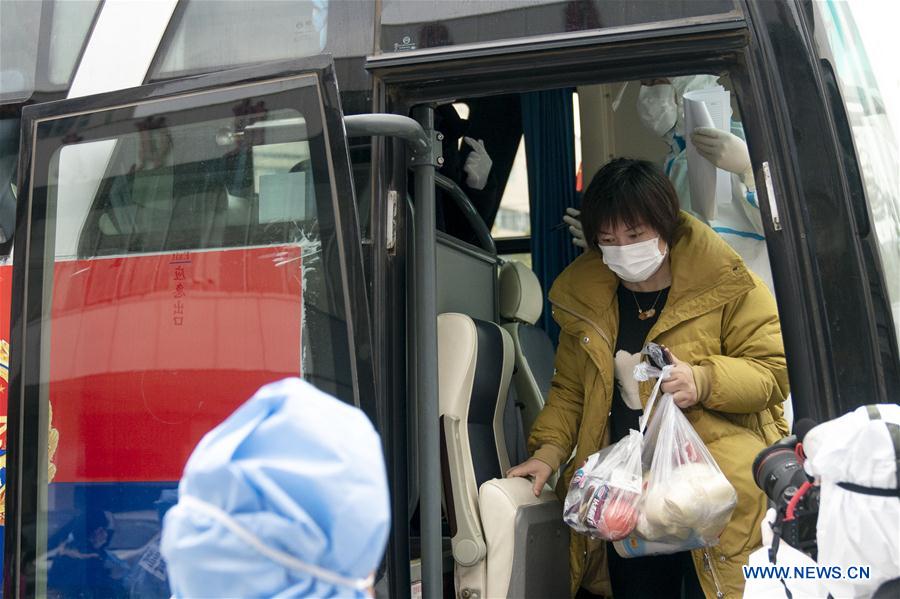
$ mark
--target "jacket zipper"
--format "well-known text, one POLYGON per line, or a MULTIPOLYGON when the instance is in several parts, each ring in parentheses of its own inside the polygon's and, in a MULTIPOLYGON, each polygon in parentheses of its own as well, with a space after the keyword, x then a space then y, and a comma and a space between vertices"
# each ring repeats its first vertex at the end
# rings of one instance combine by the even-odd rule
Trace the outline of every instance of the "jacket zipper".
POLYGON ((604 340, 612 348, 612 344, 608 334, 590 319, 571 309, 554 302, 550 302, 553 306, 562 310, 580 319, 590 325, 604 340))
POLYGON ((721 589, 718 576, 709 554, 708 549, 704 548, 703 554, 704 558, 704 564, 706 568, 711 574, 716 590, 716 595, 718 599, 722 599, 725 596, 721 589))

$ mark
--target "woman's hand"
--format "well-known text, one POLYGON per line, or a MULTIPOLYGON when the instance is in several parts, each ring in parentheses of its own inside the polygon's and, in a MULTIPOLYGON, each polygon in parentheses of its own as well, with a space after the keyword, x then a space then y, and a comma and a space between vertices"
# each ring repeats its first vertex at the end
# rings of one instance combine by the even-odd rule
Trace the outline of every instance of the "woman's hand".
POLYGON ((664 349, 671 362, 674 366, 669 372, 669 376, 661 383, 661 390, 665 393, 672 393, 675 404, 681 409, 685 409, 697 403, 699 399, 692 368, 689 364, 681 361, 667 348, 664 349))
POLYGON ((535 496, 539 497, 544 486, 552 473, 551 467, 542 461, 535 458, 530 459, 510 469, 506 474, 507 477, 520 477, 531 478, 533 482, 533 491, 535 496))

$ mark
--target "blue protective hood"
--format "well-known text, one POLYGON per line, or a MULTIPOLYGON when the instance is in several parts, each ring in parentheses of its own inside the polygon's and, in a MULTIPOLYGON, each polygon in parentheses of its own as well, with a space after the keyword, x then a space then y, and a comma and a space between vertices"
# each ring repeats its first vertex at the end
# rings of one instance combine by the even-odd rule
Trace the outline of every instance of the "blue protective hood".
POLYGON ((235 535, 227 526, 184 503, 184 496, 191 496, 228 514, 233 521, 259 538, 265 545, 304 562, 348 578, 364 579, 379 565, 387 538, 390 518, 388 491, 380 438, 363 412, 327 395, 300 379, 292 378, 262 387, 252 398, 203 438, 188 460, 179 488, 180 502, 165 515, 161 551, 167 563, 172 594, 177 597, 363 597, 363 592, 330 583, 277 563, 235 535))

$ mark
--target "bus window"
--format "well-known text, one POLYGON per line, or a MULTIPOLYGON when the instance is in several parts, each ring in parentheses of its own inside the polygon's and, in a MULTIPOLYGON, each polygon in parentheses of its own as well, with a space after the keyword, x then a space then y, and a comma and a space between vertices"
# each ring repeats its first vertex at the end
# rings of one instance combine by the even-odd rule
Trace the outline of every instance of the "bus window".
POLYGON ((88 0, 76 2, 66 2, 56 0, 48 2, 0 2, 0 55, 3 59, 0 69, 0 103, 20 102, 31 97, 34 92, 50 92, 64 90, 69 84, 100 4, 100 0, 88 0))
POLYGON ((175 490, 186 459, 200 438, 265 383, 296 375, 349 402, 357 401, 354 338, 347 314, 346 241, 340 238, 337 198, 349 191, 349 164, 340 167, 342 134, 323 109, 325 98, 315 74, 298 74, 252 84, 186 92, 165 99, 101 100, 94 110, 58 108, 50 117, 30 121, 34 156, 27 190, 36 210, 25 245, 42 258, 39 312, 22 317, 40 326, 41 361, 22 365, 40 379, 41 434, 23 448, 50 462, 50 469, 38 473, 38 526, 38 589, 45 579, 47 594, 62 596, 90 592, 98 596, 170 596, 158 547, 161 516, 176 500, 175 490))
POLYGON ((530 214, 528 200, 527 164, 525 154, 524 136, 518 144, 513 165, 502 196, 497 214, 492 227, 491 234, 496 239, 523 237, 528 237, 531 231, 530 214))
POLYGON ((240 115, 188 124, 168 126, 162 117, 137 120, 133 130, 114 139, 62 147, 58 162, 61 180, 65 180, 66 201, 59 201, 56 223, 56 253, 57 259, 219 247, 229 247, 260 243, 291 242, 310 236, 310 229, 316 225, 315 179, 308 140, 285 141, 307 135, 306 120, 293 109, 272 110, 242 104, 235 108, 240 115), (101 181, 90 171, 103 147, 109 151, 114 145, 115 151, 101 181))
POLYGON ((737 13, 736 3, 732 0, 701 0, 624 2, 620 0, 484 0, 477 2, 461 0, 447 0, 438 3, 428 0, 384 0, 381 4, 380 23, 381 27, 380 52, 389 53, 542 35, 661 22, 711 15, 727 15, 737 13))
POLYGON ((218 68, 320 54, 325 48, 327 37, 328 2, 324 0, 260 1, 249 3, 240 2, 187 0, 176 15, 163 42, 153 70, 153 79, 183 75, 188 73, 209 72, 218 68))
MULTIPOLYGON (((491 234, 498 243, 498 252, 504 259, 522 262, 530 267, 532 262, 531 254, 524 251, 530 247, 531 221, 529 194, 528 165, 526 155, 526 142, 524 134, 519 141, 512 167, 503 192, 498 211, 492 226, 491 234)), ((579 109, 579 93, 572 93, 574 161, 572 167, 576 177, 576 191, 582 192, 581 173, 582 166, 581 157, 582 142, 581 137, 581 113, 579 109)))

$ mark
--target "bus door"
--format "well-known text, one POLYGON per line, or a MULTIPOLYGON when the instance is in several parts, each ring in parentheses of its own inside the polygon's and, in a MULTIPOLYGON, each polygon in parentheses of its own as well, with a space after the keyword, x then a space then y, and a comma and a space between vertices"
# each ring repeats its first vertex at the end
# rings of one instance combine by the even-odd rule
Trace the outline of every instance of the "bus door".
POLYGON ((900 347, 898 343, 900 304, 900 208, 898 204, 897 147, 890 124, 892 106, 883 102, 850 9, 846 3, 756 2, 747 4, 748 15, 755 24, 749 57, 749 78, 739 85, 758 101, 747 104, 746 130, 749 140, 770 137, 772 152, 764 158, 763 172, 757 174, 757 190, 764 189, 769 200, 761 207, 779 234, 766 237, 778 253, 786 251, 793 258, 772 262, 773 273, 791 290, 785 295, 806 308, 797 318, 780 320, 789 359, 815 375, 809 382, 792 374, 791 384, 794 397, 817 398, 797 413, 820 421, 833 418, 865 404, 892 400, 891 390, 900 385, 900 347))
POLYGON ((375 416, 369 326, 356 211, 344 130, 331 58, 315 58, 219 73, 82 98, 30 106, 23 111, 23 148, 12 292, 7 524, 5 555, 5 596, 170 596, 159 546, 161 517, 177 500, 177 484, 187 458, 199 440, 265 383, 296 375, 375 416))

